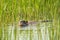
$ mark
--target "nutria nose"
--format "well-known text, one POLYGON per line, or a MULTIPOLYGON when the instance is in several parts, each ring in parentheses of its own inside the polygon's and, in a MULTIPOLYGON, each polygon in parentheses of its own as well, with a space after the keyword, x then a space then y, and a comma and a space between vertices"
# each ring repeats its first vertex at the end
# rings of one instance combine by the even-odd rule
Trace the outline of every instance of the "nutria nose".
POLYGON ((28 21, 22 20, 21 22, 20 20, 20 25, 21 27, 25 27, 28 26, 28 21))

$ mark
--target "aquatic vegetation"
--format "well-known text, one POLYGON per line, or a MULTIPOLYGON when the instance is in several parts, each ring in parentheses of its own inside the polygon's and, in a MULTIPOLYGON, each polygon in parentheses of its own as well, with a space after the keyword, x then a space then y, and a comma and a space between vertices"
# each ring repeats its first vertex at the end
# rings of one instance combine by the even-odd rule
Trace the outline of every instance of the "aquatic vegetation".
MULTIPOLYGON (((60 40, 60 34, 59 34, 60 32, 59 31, 60 30, 60 21, 59 21, 60 20, 60 1, 59 0, 0 0, 0 40, 8 40, 8 38, 9 38, 9 40, 13 40, 13 39, 10 38, 13 37, 13 35, 15 36, 14 38, 16 38, 14 40, 16 40, 20 38, 17 36, 19 33, 21 33, 21 36, 23 33, 22 34, 23 30, 20 31, 20 32, 19 32, 19 30, 17 29, 18 28, 18 22, 19 22, 19 20, 31 20, 31 21, 39 21, 39 20, 53 20, 53 22, 49 24, 50 26, 53 26, 49 28, 49 27, 47 32, 49 31, 49 38, 50 38, 50 40, 60 40), (9 25, 12 25, 13 26, 14 25, 15 28, 13 29, 12 28, 9 28, 9 25), (52 25, 50 25, 50 24, 52 24, 52 25), (11 30, 9 31, 9 29, 11 30), (13 34, 13 33, 15 33, 13 34), (9 36, 9 37, 8 37, 9 36)), ((25 31, 28 36, 28 33, 27 32, 30 32, 30 40, 32 40, 32 35, 34 34, 32 33, 33 31, 25 31)), ((37 31, 38 32, 38 35, 41 35, 38 37, 38 40, 39 40, 39 38, 42 40, 41 37, 42 34, 40 34, 41 33, 41 30, 39 31, 39 30, 37 31)), ((37 29, 39 29, 38 25, 39 26, 39 24, 37 24, 37 29)), ((48 23, 45 24, 48 25, 48 23)))

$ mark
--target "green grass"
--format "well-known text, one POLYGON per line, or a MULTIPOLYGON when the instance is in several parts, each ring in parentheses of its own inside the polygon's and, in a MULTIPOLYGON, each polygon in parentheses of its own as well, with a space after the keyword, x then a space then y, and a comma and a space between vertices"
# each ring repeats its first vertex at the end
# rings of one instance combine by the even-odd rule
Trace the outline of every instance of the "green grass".
MULTIPOLYGON (((48 30, 53 32, 52 33, 53 37, 52 35, 51 40, 56 40, 60 40, 60 33, 59 35, 60 31, 59 33, 60 29, 60 20, 59 22, 60 18, 60 1, 58 0, 0 0, 0 40, 2 36, 2 28, 6 29, 3 31, 7 30, 8 26, 6 25, 10 24, 14 24, 12 23, 17 22, 22 19, 27 20, 33 20, 37 21, 40 20, 44 20, 48 19, 53 20, 52 26, 54 26, 48 30), (56 36, 54 39, 53 35, 54 36, 54 30, 56 30, 56 36), (56 38, 57 39, 55 39, 55 38, 56 38)), ((16 23, 16 25, 17 25, 17 24, 16 23)))

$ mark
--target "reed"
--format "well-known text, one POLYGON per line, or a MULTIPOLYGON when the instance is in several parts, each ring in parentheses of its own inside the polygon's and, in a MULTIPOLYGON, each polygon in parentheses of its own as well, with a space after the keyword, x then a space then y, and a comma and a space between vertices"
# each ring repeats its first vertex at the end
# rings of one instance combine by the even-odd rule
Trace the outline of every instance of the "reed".
MULTIPOLYGON (((50 40, 60 40, 60 34, 59 34, 60 33, 59 30, 60 30, 60 21, 59 20, 60 20, 60 5, 59 4, 60 4, 60 1, 59 0, 0 0, 0 40, 6 40, 7 39, 8 40, 8 24, 13 24, 14 22, 17 22, 15 23, 16 25, 15 25, 16 29, 18 24, 17 24, 19 22, 19 20, 25 19, 24 20, 31 20, 31 21, 34 20, 34 21, 45 20, 49 19, 49 20, 53 20, 53 22, 51 26, 53 27, 48 29, 50 31, 49 33, 51 33, 51 34, 49 34, 50 35, 50 40), (2 39, 3 37, 2 35, 4 35, 4 39, 2 39), (55 35, 57 35, 55 36, 55 35), (3 34, 4 33, 4 34, 3 34), (6 34, 6 35, 5 34, 6 34), (6 37, 5 37, 6 36, 6 37)), ((16 38, 16 31, 17 31, 17 29, 15 30, 15 34, 14 35, 15 35, 15 38, 16 38)), ((39 33, 39 30, 38 30, 38 33, 39 33)), ((21 31, 20 31, 21 32, 21 31)), ((39 35, 40 35, 40 34, 39 35)), ((40 37, 40 36, 39 36, 40 37)), ((15 40, 16 40, 16 39, 15 40)))

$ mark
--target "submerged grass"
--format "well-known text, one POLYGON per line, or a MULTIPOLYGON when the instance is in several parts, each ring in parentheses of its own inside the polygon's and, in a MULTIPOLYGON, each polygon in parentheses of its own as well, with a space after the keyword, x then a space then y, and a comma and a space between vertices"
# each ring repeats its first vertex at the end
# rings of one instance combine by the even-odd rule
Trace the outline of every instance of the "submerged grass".
MULTIPOLYGON (((24 19, 24 20, 34 20, 34 21, 38 21, 38 20, 46 20, 49 19, 49 20, 53 20, 53 23, 52 23, 52 28, 49 28, 49 31, 50 31, 50 40, 60 40, 60 34, 59 34, 60 33, 59 31, 60 31, 60 21, 59 20, 60 20, 60 1, 59 0, 0 0, 0 38, 2 40, 2 37, 3 37, 2 35, 3 35, 3 31, 4 31, 4 34, 6 34, 5 36, 6 36, 6 38, 4 37, 4 39, 3 40, 6 40, 7 39, 8 40, 7 35, 9 34, 6 32, 8 30, 8 24, 13 24, 14 22, 17 22, 15 23, 16 25, 15 27, 17 27, 18 24, 16 24, 20 20, 24 19), (56 32, 54 33, 54 32, 56 32), (3 30, 4 29, 4 30, 3 30), (56 33, 56 34, 55 34, 56 33)), ((15 32, 15 37, 16 37, 16 32, 15 32)), ((31 39, 32 40, 32 38, 31 39)), ((17 31, 17 30, 16 30, 17 31)), ((38 32, 39 33, 39 32, 38 32)), ((39 35, 40 35, 40 34, 39 35)), ((15 40, 16 40, 16 39, 15 40)))

